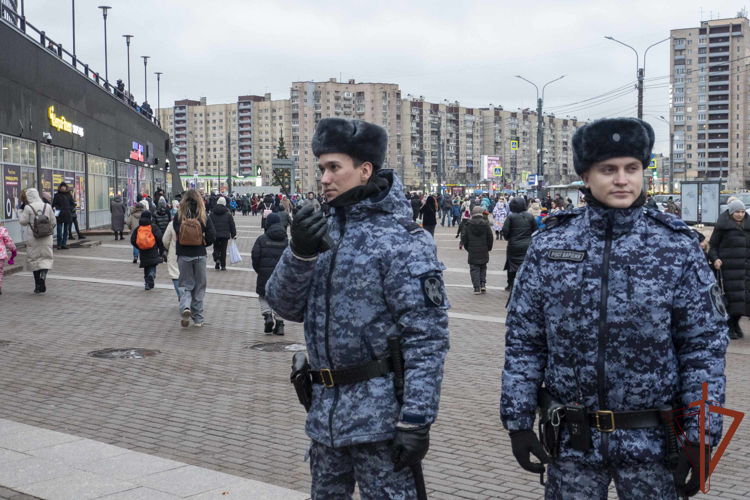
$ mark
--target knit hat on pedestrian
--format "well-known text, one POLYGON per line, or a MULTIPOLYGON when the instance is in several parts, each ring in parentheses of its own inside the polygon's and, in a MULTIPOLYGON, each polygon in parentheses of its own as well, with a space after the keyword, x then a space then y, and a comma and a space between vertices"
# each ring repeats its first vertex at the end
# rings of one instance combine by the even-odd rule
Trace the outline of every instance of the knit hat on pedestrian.
POLYGON ((140 206, 143 207, 144 210, 148 210, 150 208, 147 200, 141 200, 143 201, 139 202, 140 206))
POLYGON ((482 206, 474 206, 472 210, 472 216, 476 215, 480 215, 482 214, 484 210, 482 206))
POLYGON ((613 158, 624 157, 631 157, 640 161, 644 169, 648 167, 650 161, 655 139, 653 128, 645 121, 635 118, 616 118, 612 119, 601 119, 584 125, 577 130, 572 139, 575 171, 579 176, 588 171, 593 164, 613 158))
POLYGON ((737 199, 728 204, 728 211, 730 215, 739 210, 746 210, 746 208, 743 202, 738 199, 737 199))
POLYGON ((226 199, 222 197, 218 199, 217 202, 218 205, 222 205, 226 206, 226 199))
POLYGON ((159 208, 166 208, 167 206, 167 202, 165 198, 161 197, 159 200, 158 204, 159 208))
POLYGON ((351 120, 340 118, 324 118, 318 124, 312 139, 312 146, 313 154, 319 158, 322 154, 335 153, 341 153, 346 154, 358 160, 372 163, 375 171, 379 170, 384 164, 388 141, 387 133, 385 129, 377 125, 360 120, 351 120))
POLYGON ((267 216, 266 221, 266 228, 268 228, 275 224, 280 224, 281 222, 280 216, 276 213, 272 213, 267 216))
POLYGON ((141 214, 140 220, 142 221, 146 221, 150 222, 152 219, 152 215, 150 211, 146 210, 144 210, 141 214))

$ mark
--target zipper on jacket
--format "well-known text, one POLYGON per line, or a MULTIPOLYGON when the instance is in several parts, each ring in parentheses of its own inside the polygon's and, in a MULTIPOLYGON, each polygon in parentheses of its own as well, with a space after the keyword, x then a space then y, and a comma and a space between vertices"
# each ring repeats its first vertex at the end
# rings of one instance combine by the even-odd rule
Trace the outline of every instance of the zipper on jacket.
MULTIPOLYGON (((346 215, 343 207, 340 211, 341 215, 339 222, 340 237, 333 249, 327 280, 326 293, 326 308, 325 331, 325 347, 327 359, 329 365, 329 369, 333 370, 334 366, 330 352, 329 338, 330 309, 332 282, 332 278, 338 250, 344 237, 346 226, 346 215)), ((335 386, 334 400, 329 413, 329 429, 331 441, 331 447, 334 447, 333 427, 332 426, 334 413, 339 399, 339 387, 335 386)))
POLYGON ((627 301, 630 302, 633 300, 633 287, 634 289, 633 279, 635 275, 633 268, 633 266, 628 265, 627 268, 627 301))
MULTIPOLYGON (((602 264, 601 292, 600 297, 600 313, 598 339, 597 372, 598 386, 598 396, 599 410, 605 410, 608 408, 607 401, 605 371, 605 354, 607 342, 607 304, 609 272, 609 264, 613 235, 614 213, 607 213, 605 239, 605 243, 602 264)), ((608 450, 608 434, 600 432, 601 442, 601 451, 603 462, 607 465, 609 461, 608 450)))

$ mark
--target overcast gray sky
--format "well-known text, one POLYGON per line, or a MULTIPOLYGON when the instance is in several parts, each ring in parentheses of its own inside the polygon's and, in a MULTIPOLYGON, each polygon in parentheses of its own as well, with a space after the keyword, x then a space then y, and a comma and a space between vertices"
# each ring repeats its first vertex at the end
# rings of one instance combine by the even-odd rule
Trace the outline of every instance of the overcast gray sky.
MULTIPOLYGON (((149 102, 156 108, 156 71, 162 71, 161 106, 169 106, 175 99, 207 97, 209 103, 234 102, 238 95, 272 93, 274 99, 288 98, 291 81, 339 78, 399 84, 403 94, 422 95, 429 101, 457 100, 466 107, 484 107, 491 103, 509 109, 535 106, 535 88, 513 76, 519 74, 540 85, 564 74, 566 78, 547 87, 544 108, 581 119, 636 115, 637 93, 623 93, 636 79, 636 57, 632 50, 603 38, 609 35, 635 47, 642 55, 647 46, 669 36, 669 29, 699 26, 703 7, 703 19, 733 17, 743 5, 721 0, 711 3, 688 0, 658 2, 639 0, 618 3, 589 0, 574 2, 530 1, 505 2, 462 0, 372 1, 230 0, 76 0, 76 50, 78 58, 104 73, 103 19, 98 5, 111 5, 107 21, 110 82, 127 78, 125 34, 135 35, 131 45, 131 90, 140 102, 144 96, 144 69, 141 55, 151 56, 148 66, 149 102), (606 99, 571 105, 624 87, 606 99)), ((70 50, 72 43, 72 0, 25 0, 27 19, 70 50)), ((669 41, 649 50, 646 69, 647 86, 644 99, 644 114, 668 116, 669 41)), ((646 115, 656 130, 656 152, 668 152, 668 127, 646 115)))

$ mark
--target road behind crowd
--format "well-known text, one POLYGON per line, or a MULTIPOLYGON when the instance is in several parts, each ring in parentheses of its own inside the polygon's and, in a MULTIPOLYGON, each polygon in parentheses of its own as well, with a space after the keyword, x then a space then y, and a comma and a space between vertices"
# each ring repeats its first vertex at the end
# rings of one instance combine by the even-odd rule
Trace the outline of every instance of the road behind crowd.
MULTIPOLYGON (((164 264, 157 267, 156 289, 144 292, 142 270, 132 263, 130 240, 115 242, 112 236, 92 237, 103 245, 57 252, 45 295, 33 295, 34 282, 30 272, 6 276, 0 299, 0 418, 120 447, 125 449, 308 493, 310 485, 309 464, 302 461, 309 442, 304 432, 305 414, 289 381, 292 352, 282 350, 285 345, 304 344, 302 325, 286 322, 286 337, 264 336, 250 260, 251 246, 261 233, 259 217, 237 215, 238 245, 245 261, 223 272, 214 270, 210 255, 204 328, 181 328, 176 295, 164 264), (90 357, 89 352, 110 348, 148 348, 161 353, 145 359, 109 360, 90 357), (258 345, 267 343, 282 351, 258 350, 258 345)), ((535 499, 544 497, 538 476, 521 470, 511 453, 510 441, 500 422, 499 407, 506 313, 505 241, 496 242, 488 268, 487 295, 474 296, 465 251, 459 250, 454 228, 438 227, 435 233, 440 258, 448 269, 444 274, 450 304, 451 349, 447 357, 439 417, 431 432, 431 447, 425 462, 425 475, 430 499, 535 499)), ((747 498, 750 493, 745 477, 750 461, 750 431, 746 424, 737 432, 711 479, 711 492, 703 498, 747 498)), ((750 412, 750 372, 747 368, 750 341, 732 340, 727 356, 727 408, 750 412)), ((16 498, 17 490, 32 492, 39 477, 27 478, 27 485, 9 488, 0 472, 0 498, 16 498)), ((3 434, 0 425, 0 464, 5 458, 3 444, 12 433, 3 434)))

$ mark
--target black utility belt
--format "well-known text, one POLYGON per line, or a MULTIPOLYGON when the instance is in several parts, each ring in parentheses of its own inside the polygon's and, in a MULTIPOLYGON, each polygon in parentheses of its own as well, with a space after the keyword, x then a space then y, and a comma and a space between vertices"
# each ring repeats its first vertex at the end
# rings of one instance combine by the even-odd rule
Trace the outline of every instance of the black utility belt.
POLYGON ((604 411, 588 412, 587 416, 590 427, 593 427, 602 432, 610 433, 617 429, 633 429, 659 427, 662 423, 658 408, 649 410, 616 412, 604 411))
POLYGON ((344 385, 363 382, 377 377, 381 377, 393 372, 393 367, 391 357, 387 356, 378 360, 372 361, 355 366, 336 370, 323 369, 319 370, 311 370, 310 373, 313 383, 321 384, 328 388, 336 386, 344 385))

